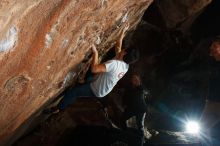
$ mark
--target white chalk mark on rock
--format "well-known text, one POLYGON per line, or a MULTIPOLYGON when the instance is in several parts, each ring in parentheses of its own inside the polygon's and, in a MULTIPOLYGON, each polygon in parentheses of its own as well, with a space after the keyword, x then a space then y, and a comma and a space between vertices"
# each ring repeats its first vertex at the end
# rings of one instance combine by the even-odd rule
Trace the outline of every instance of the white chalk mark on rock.
POLYGON ((106 5, 108 0, 101 0, 101 6, 102 6, 106 5))
POLYGON ((56 25, 53 25, 50 32, 46 34, 45 39, 45 46, 46 48, 50 48, 52 43, 53 43, 53 38, 57 32, 57 28, 60 21, 59 19, 55 24, 56 25))
POLYGON ((126 22, 128 19, 128 11, 123 17, 122 19, 122 23, 126 22))
POLYGON ((46 70, 50 70, 51 68, 51 66, 49 65, 45 67, 48 69, 46 70))
POLYGON ((2 40, 0 40, 0 53, 3 52, 5 52, 11 49, 15 44, 18 38, 16 26, 15 28, 14 26, 10 28, 6 35, 6 38, 2 40))
POLYGON ((62 87, 64 87, 64 88, 68 86, 72 83, 74 78, 76 75, 76 73, 75 72, 71 70, 71 71, 68 72, 63 82, 62 87))
POLYGON ((51 45, 53 41, 52 37, 50 33, 47 33, 45 37, 45 44, 46 48, 49 48, 51 45))
POLYGON ((65 38, 62 42, 61 47, 62 48, 66 48, 68 46, 69 42, 69 40, 65 38))
POLYGON ((101 40, 99 36, 96 36, 97 38, 96 42, 95 40, 96 45, 99 45, 101 42, 101 40))

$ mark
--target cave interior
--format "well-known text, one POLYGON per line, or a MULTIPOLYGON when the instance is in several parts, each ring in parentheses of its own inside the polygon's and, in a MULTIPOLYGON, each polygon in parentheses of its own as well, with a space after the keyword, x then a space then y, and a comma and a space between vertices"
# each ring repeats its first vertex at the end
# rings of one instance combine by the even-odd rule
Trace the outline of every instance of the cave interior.
MULTIPOLYGON (((28 131, 12 145, 17 146, 28 146, 32 144, 40 146, 53 145, 78 145, 82 146, 93 145, 114 145, 130 145, 139 145, 134 135, 111 126, 111 122, 117 126, 123 105, 121 105, 119 90, 123 88, 127 83, 129 74, 135 72, 140 74, 143 83, 149 91, 146 101, 148 105, 147 115, 145 121, 145 130, 152 135, 149 139, 145 139, 145 145, 175 145, 200 146, 201 144, 197 138, 184 134, 184 120, 191 119, 199 120, 205 105, 207 90, 207 69, 199 64, 192 64, 191 61, 195 56, 197 46, 203 39, 210 38, 220 35, 220 0, 213 0, 210 4, 201 10, 197 16, 190 21, 184 20, 172 27, 168 27, 165 19, 159 9, 157 1, 153 2, 146 11, 140 23, 135 30, 131 31, 126 37, 124 42, 124 46, 138 48, 141 52, 140 58, 137 63, 131 66, 129 72, 118 84, 112 92, 103 102, 95 99, 80 99, 72 106, 66 110, 54 115, 47 115, 41 114, 32 122, 28 131), (101 103, 107 103, 107 109, 108 117, 99 109, 103 108, 101 103)), ((219 138, 220 132, 220 123, 215 125, 212 132, 215 137, 219 138)), ((105 56, 103 61, 107 60, 112 57, 113 52, 109 51, 105 56)))

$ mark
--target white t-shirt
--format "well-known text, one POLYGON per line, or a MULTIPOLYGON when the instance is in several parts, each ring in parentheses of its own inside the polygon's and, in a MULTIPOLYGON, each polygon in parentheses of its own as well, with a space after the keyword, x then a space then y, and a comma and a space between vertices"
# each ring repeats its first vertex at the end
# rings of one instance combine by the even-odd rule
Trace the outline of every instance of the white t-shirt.
POLYGON ((117 60, 110 60, 104 63, 106 68, 106 72, 102 73, 99 74, 95 76, 95 79, 90 85, 93 92, 97 97, 103 97, 109 93, 117 83, 124 75, 128 70, 129 67, 130 66, 123 61, 117 60))

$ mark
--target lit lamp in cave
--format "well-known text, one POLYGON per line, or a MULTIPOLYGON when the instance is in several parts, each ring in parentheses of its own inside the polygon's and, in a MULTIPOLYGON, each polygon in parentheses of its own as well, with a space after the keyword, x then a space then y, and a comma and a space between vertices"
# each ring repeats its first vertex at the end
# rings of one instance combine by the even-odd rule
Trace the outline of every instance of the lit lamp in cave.
POLYGON ((200 131, 200 126, 198 122, 192 121, 188 121, 186 124, 186 132, 192 134, 198 134, 200 131))

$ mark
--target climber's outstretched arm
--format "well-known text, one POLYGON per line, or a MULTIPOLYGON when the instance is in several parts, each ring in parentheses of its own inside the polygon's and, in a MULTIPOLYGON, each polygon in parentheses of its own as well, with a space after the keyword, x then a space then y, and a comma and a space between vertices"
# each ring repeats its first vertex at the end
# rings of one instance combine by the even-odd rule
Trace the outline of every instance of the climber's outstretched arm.
POLYGON ((115 51, 116 55, 121 52, 122 46, 122 42, 125 35, 125 33, 128 29, 129 28, 129 24, 127 22, 124 27, 120 32, 120 34, 115 46, 115 51))

